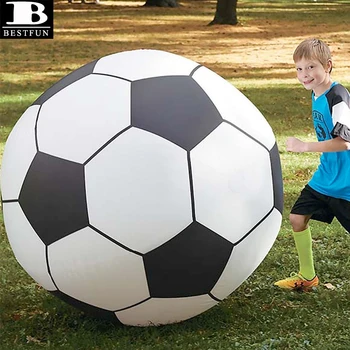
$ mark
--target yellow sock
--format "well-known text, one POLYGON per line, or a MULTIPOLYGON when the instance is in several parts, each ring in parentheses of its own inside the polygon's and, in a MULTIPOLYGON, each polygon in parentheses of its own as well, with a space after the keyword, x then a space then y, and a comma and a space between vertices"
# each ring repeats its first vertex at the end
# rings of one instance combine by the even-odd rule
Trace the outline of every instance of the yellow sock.
POLYGON ((294 232, 294 238, 299 259, 299 271, 304 278, 310 280, 314 278, 316 274, 315 273, 313 257, 312 246, 312 240, 310 228, 309 227, 303 231, 299 232, 294 232))

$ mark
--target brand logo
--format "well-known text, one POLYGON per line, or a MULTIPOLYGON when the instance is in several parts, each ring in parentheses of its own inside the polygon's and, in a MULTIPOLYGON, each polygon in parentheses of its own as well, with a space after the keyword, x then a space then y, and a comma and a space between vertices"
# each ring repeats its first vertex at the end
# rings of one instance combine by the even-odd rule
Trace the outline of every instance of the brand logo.
POLYGON ((37 0, 33 1, 13 0, 0 0, 0 38, 3 39, 53 39, 53 0, 37 0))
POLYGON ((331 139, 331 135, 328 128, 323 115, 317 111, 313 109, 312 113, 314 124, 314 126, 318 140, 321 141, 331 139))

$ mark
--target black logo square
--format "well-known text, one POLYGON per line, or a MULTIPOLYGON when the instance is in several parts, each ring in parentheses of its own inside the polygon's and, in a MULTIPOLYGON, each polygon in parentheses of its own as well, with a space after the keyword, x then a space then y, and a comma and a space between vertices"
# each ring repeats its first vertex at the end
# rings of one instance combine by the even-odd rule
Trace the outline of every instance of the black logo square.
POLYGON ((0 39, 53 39, 53 0, 0 0, 0 39))

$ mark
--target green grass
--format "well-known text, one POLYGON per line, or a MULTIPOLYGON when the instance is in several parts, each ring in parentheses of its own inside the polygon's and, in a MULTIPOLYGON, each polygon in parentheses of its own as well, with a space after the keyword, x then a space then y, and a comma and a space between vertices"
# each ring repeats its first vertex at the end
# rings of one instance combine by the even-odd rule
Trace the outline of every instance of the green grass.
POLYGON ((315 264, 322 283, 328 282, 337 288, 331 290, 322 286, 310 293, 284 292, 273 287, 273 282, 297 269, 297 258, 288 220, 288 211, 317 166, 319 156, 315 154, 288 154, 284 147, 287 136, 296 136, 310 140, 315 139, 311 121, 309 95, 295 80, 291 57, 295 45, 306 35, 325 36, 333 45, 336 60, 335 75, 345 86, 350 87, 348 56, 350 49, 350 39, 348 33, 348 15, 350 7, 346 2, 276 1, 261 3, 247 1, 239 2, 238 14, 242 25, 237 27, 206 27, 214 15, 215 1, 192 1, 175 10, 139 8, 112 3, 102 7, 77 5, 57 4, 55 19, 56 35, 53 41, 2 40, 0 54, 0 158, 7 137, 21 114, 47 88, 74 69, 92 60, 110 53, 128 49, 153 48, 171 51, 196 60, 221 74, 238 88, 261 110, 274 130, 279 147, 283 171, 285 198, 285 208, 281 230, 272 249, 259 267, 231 296, 209 311, 183 323, 155 328, 119 327, 104 321, 92 319, 57 299, 38 286, 22 269, 15 260, 6 236, 1 211, 0 216, 0 350, 32 349, 113 350, 174 350, 287 349, 348 350, 350 346, 349 332, 350 304, 350 238, 338 223, 327 225, 316 222, 312 224, 315 264), (251 59, 252 55, 257 55, 256 61, 251 59))

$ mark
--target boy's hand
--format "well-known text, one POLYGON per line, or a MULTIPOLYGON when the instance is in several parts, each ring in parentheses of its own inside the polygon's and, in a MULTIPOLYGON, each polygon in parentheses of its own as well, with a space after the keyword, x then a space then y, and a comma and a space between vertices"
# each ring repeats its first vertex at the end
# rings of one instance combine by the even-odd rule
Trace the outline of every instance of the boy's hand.
POLYGON ((307 144, 304 142, 294 137, 288 137, 286 143, 286 147, 287 151, 296 152, 306 152, 307 150, 307 144))

